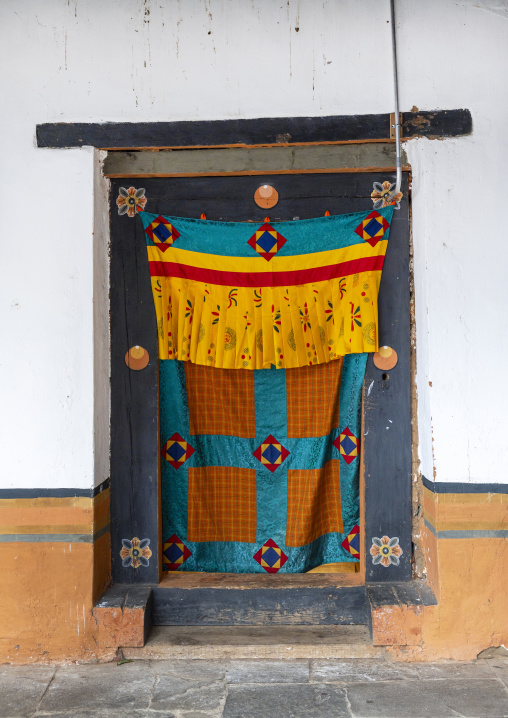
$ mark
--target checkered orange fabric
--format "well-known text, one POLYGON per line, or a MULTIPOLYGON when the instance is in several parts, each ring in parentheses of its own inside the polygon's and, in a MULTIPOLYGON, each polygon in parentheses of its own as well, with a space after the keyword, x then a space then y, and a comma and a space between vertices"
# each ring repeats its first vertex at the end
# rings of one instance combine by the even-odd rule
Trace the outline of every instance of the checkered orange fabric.
POLYGON ((203 467, 201 468, 189 468, 188 479, 188 524, 187 537, 189 541, 199 542, 204 541, 228 541, 256 543, 256 470, 227 467, 203 467))
POLYGON ((191 435, 207 434, 236 436, 242 438, 255 438, 255 428, 254 372, 222 369, 185 362, 185 371, 191 435))
POLYGON ((313 470, 288 470, 288 498, 286 540, 286 546, 303 546, 328 533, 335 532, 344 533, 341 509, 340 486, 340 460, 330 460, 321 469, 313 470))
POLYGON ((287 404, 287 415, 288 437, 293 438, 325 436, 329 434, 333 428, 338 428, 339 414, 340 386, 342 371, 343 359, 340 358, 329 363, 286 370, 287 404))

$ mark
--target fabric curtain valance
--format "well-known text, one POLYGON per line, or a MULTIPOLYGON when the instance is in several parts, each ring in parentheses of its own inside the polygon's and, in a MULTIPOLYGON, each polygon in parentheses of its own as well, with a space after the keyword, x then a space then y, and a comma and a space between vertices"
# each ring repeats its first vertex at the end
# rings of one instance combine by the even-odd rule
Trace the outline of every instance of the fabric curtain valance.
POLYGON ((294 221, 262 224, 221 222, 175 217, 144 212, 140 214, 145 232, 150 273, 157 318, 159 359, 175 359, 218 368, 245 369, 286 369, 326 363, 344 355, 378 351, 378 293, 393 211, 391 206, 382 210, 294 221))

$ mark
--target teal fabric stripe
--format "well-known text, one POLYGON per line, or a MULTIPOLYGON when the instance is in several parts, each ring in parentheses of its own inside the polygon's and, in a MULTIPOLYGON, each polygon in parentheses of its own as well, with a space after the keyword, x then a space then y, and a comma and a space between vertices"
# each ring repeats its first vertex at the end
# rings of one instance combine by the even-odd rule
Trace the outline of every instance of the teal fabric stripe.
POLYGON ((280 547, 284 547, 285 542, 287 511, 287 470, 280 466, 274 473, 264 468, 258 469, 256 474, 257 482, 257 525, 256 536, 259 548, 269 539, 274 540, 280 547))
POLYGON ((159 391, 163 406, 161 410, 161 438, 167 435, 167 438, 177 431, 186 441, 190 438, 189 433, 190 427, 186 388, 185 369, 184 362, 173 360, 159 360, 159 391))
MULTIPOLYGON (((257 465, 257 541, 261 545, 270 538, 280 546, 285 545, 285 532, 287 512, 287 461, 293 457, 291 453, 284 463, 274 473, 263 467, 257 459, 253 458, 257 465)), ((271 434, 287 449, 291 451, 287 441, 286 380, 286 371, 273 368, 272 370, 255 370, 255 394, 256 448, 271 434)))
MULTIPOLYGON (((258 434, 256 438, 248 439, 233 436, 215 435, 198 435, 189 437, 180 431, 184 439, 188 441, 196 452, 177 471, 178 475, 187 466, 199 467, 210 466, 235 466, 239 468, 247 468, 259 470, 272 475, 268 469, 264 469, 253 453, 267 437, 269 432, 258 434)), ((333 430, 330 435, 320 437, 288 438, 279 431, 272 434, 290 453, 276 473, 289 469, 318 469, 331 459, 339 459, 339 452, 331 443, 339 436, 339 430, 333 430)), ((175 432, 162 430, 161 439, 162 444, 175 432)), ((341 473, 346 466, 345 461, 341 466, 341 473)))
POLYGON ((288 560, 282 570, 287 573, 296 573, 302 571, 301 566, 305 566, 305 572, 320 565, 327 563, 350 562, 357 563, 357 560, 340 545, 345 535, 337 533, 330 533, 322 536, 306 546, 288 548, 284 547, 283 550, 288 556, 288 560))
MULTIPOLYGON (((160 412, 160 428, 161 448, 176 431, 194 447, 194 437, 189 436, 189 417, 186 390, 184 363, 179 361, 159 360, 160 412)), ((176 470, 161 456, 161 487, 162 509, 163 542, 175 532, 184 541, 187 536, 188 466, 193 464, 189 461, 176 470)))
POLYGON ((287 438, 282 443, 290 453, 285 462, 286 469, 319 469, 329 460, 339 458, 338 450, 334 447, 332 443, 339 435, 339 431, 335 429, 329 435, 314 438, 308 437, 296 438, 287 438))
POLYGON ((273 368, 269 369, 254 370, 255 382, 255 414, 256 436, 259 441, 255 448, 271 433, 277 439, 287 436, 286 386, 286 370, 273 368))
MULTIPOLYGON (((372 210, 362 212, 286 222, 277 222, 272 225, 287 241, 277 253, 277 257, 300 255, 332 250, 365 243, 354 231, 360 223, 372 210)), ((212 255, 246 257, 257 257, 256 252, 247 243, 250 238, 263 223, 221 222, 185 218, 163 215, 177 229, 181 236, 176 241, 179 248, 212 255)), ((143 212, 139 215, 145 228, 159 215, 153 213, 143 212)), ((387 221, 391 222, 394 206, 377 210, 387 221)), ((147 245, 153 245, 152 240, 145 234, 147 245)), ((388 228, 385 238, 390 234, 388 228)))
MULTIPOLYGON (((342 432, 347 426, 356 438, 362 439, 361 432, 362 391, 368 354, 352 354, 344 357, 343 366, 339 410, 339 431, 342 432)), ((341 502, 344 531, 347 535, 354 525, 359 523, 359 480, 360 456, 348 465, 345 461, 341 459, 340 470, 341 502)))
MULTIPOLYGON (((266 539, 264 537, 255 544, 234 542, 184 542, 192 554, 180 570, 187 571, 221 572, 250 573, 265 573, 265 569, 252 558, 266 539)), ((349 562, 358 562, 340 545, 344 535, 336 533, 331 533, 320 537, 310 544, 302 547, 286 547, 275 539, 284 552, 288 559, 278 573, 297 573, 306 572, 318 566, 326 563, 349 562)))
POLYGON ((257 469, 260 464, 252 454, 257 447, 256 440, 222 435, 195 435, 190 438, 190 443, 196 452, 185 463, 190 466, 196 467, 217 466, 257 469))

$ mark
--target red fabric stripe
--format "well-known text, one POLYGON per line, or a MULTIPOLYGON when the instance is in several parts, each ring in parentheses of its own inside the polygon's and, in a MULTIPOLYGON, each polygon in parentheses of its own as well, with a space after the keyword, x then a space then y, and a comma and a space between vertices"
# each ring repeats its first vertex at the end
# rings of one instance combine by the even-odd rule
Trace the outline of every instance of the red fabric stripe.
POLYGON ((257 272, 258 273, 228 272, 200 268, 168 262, 153 261, 149 262, 150 274, 154 276, 161 276, 176 277, 218 285, 242 287, 291 286, 307 284, 350 275, 366 271, 382 270, 385 256, 377 256, 353 260, 327 266, 307 269, 273 273, 257 272))

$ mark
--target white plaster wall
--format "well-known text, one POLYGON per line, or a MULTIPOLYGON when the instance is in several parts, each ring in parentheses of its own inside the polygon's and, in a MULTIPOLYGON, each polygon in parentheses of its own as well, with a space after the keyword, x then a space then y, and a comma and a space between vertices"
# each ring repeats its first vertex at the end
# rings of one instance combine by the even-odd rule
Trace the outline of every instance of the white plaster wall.
MULTIPOLYGON (((94 322, 97 341, 107 349, 104 328, 107 316, 103 279, 105 232, 97 231, 94 260, 93 150, 38 150, 34 143, 35 124, 48 121, 166 120, 388 112, 392 109, 389 1, 239 0, 5 0, 0 5, 0 60, 2 67, 0 100, 1 283, 0 318, 4 339, 0 362, 2 487, 90 487, 107 473, 104 364, 96 359, 94 383, 94 322), (99 262, 94 318, 94 261, 99 262), (96 423, 101 435, 94 438, 94 390, 96 423)), ((507 340, 503 326, 505 257, 504 174, 506 143, 503 136, 508 100, 504 76, 508 51, 508 4, 449 0, 397 0, 401 109, 470 108, 474 117, 473 137, 438 142, 418 141, 406 146, 413 167, 415 268, 418 346, 419 423, 423 472, 431 478, 434 464, 437 480, 506 481, 507 455, 501 363, 507 340)))

